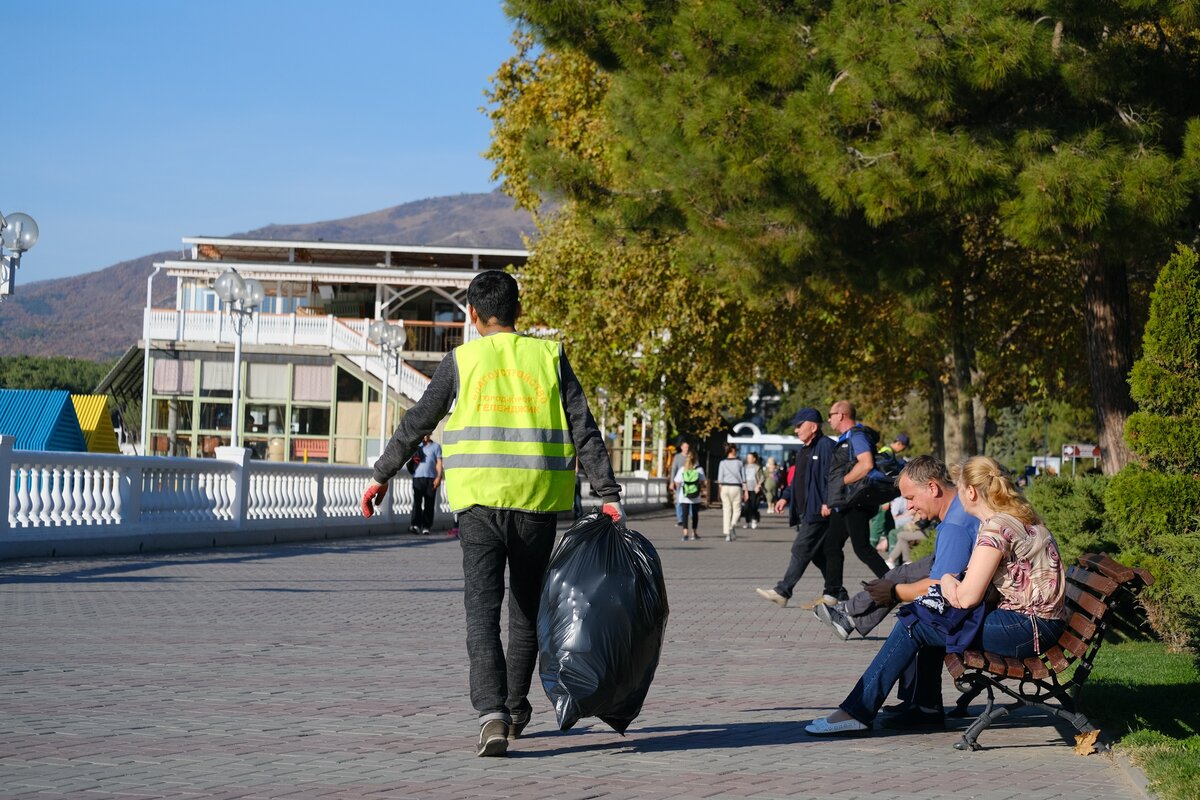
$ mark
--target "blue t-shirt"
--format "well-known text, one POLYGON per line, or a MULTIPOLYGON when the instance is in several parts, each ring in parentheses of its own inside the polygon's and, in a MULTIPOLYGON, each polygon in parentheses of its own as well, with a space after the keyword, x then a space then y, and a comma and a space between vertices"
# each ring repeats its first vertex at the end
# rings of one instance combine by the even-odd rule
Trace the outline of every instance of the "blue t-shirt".
POLYGON ((438 475, 436 464, 437 460, 442 459, 442 449, 439 443, 432 442, 420 445, 420 449, 423 453, 421 462, 417 466, 413 476, 415 478, 436 478, 438 475))
POLYGON ((965 570, 975 543, 979 520, 965 511, 957 495, 952 502, 943 520, 936 526, 937 534, 935 545, 934 561, 929 576, 934 580, 940 580, 944 574, 958 574, 965 570))
MULTIPOLYGON (((869 438, 864 431, 862 424, 858 423, 838 437, 838 444, 849 439, 850 447, 850 468, 853 469, 859 455, 865 452, 870 452, 874 455, 874 449, 869 438)), ((868 473, 866 477, 882 480, 888 480, 888 476, 875 466, 868 473)))

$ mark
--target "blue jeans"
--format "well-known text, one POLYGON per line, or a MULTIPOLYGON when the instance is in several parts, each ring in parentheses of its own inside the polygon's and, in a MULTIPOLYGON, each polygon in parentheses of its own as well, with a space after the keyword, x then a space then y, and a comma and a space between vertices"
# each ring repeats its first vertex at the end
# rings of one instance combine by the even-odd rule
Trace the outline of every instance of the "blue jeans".
MULTIPOLYGON (((860 722, 870 726, 902 672, 918 656, 918 651, 924 648, 936 648, 944 651, 946 639, 942 632, 919 620, 909 628, 898 622, 870 665, 840 708, 860 722)), ((1035 655, 1033 626, 1028 615, 1008 610, 996 609, 987 614, 983 622, 981 648, 987 651, 1008 657, 1023 658, 1035 655)), ((935 659, 921 659, 926 666, 916 678, 921 687, 919 698, 940 697, 940 666, 935 670, 930 667, 935 659)), ((1064 626, 1064 621, 1036 618, 1039 639, 1043 650, 1055 643, 1064 626)))
POLYGON ((481 720, 500 719, 510 722, 513 715, 523 716, 532 708, 527 698, 538 653, 536 626, 541 589, 556 536, 556 515, 473 506, 458 514, 459 536, 463 557, 467 644, 471 701, 481 720), (505 567, 509 573, 508 625, 509 637, 507 654, 500 641, 500 611, 505 592, 505 567))

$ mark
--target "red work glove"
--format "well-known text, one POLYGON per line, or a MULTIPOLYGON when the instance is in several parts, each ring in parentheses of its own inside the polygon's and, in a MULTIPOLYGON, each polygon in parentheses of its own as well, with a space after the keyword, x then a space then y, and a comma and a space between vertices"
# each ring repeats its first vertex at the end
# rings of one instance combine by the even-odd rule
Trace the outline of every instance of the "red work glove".
POLYGON ((602 512, 610 517, 616 525, 624 525, 626 518, 626 514, 620 502, 605 503, 602 507, 602 512))
POLYGON ((376 507, 380 505, 383 501, 388 489, 387 483, 381 484, 372 480, 363 494, 361 509, 364 517, 369 518, 373 516, 376 507))

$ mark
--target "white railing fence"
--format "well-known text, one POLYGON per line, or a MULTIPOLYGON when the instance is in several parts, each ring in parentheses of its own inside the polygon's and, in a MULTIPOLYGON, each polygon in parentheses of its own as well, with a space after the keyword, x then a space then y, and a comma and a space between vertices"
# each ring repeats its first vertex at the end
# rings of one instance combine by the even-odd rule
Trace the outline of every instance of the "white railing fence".
MULTIPOLYGON (((0 559, 111 553, 358 536, 406 531, 413 499, 411 478, 403 471, 390 485, 386 500, 371 521, 360 516, 360 497, 371 475, 371 468, 250 460, 248 449, 220 447, 216 459, 199 459, 13 450, 14 437, 0 436, 0 512, 0 559)), ((624 504, 631 509, 661 507, 667 504, 667 481, 660 479, 621 478, 624 504)), ((449 507, 441 493, 435 520, 442 530, 453 524, 449 507)), ((586 508, 597 503, 584 482, 583 501, 586 508)))
MULTIPOLYGON (((431 379, 405 363, 399 371, 385 370, 385 363, 377 353, 377 347, 369 343, 367 332, 371 320, 338 318, 331 315, 320 316, 255 313, 243 332, 242 345, 308 346, 319 347, 343 354, 378 380, 387 373, 391 391, 400 392, 414 400, 419 399, 431 379)), ((145 335, 152 339, 176 341, 197 341, 232 344, 236 341, 236 334, 226 315, 219 312, 191 311, 182 312, 168 309, 145 309, 145 335)))

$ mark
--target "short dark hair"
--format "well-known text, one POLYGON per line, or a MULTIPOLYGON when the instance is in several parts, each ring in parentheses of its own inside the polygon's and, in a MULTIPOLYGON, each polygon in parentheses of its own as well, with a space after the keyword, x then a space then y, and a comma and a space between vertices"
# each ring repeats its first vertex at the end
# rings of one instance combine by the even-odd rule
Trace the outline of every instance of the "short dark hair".
POLYGON ((518 284, 513 276, 501 270, 489 269, 478 274, 471 282, 467 290, 467 301, 476 311, 482 321, 488 323, 494 318, 499 325, 510 327, 515 324, 519 307, 519 295, 518 284))
POLYGON ((924 484, 932 480, 946 487, 954 486, 954 482, 945 463, 931 455, 918 455, 906 463, 896 481, 898 486, 900 477, 905 477, 917 484, 924 484))

